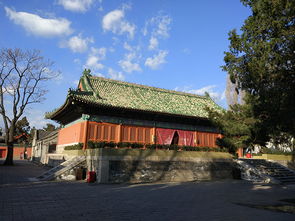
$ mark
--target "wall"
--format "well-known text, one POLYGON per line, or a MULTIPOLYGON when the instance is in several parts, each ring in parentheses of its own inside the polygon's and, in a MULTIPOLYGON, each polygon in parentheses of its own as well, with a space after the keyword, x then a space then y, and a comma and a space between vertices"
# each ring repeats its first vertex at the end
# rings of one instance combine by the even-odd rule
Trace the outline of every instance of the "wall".
MULTIPOLYGON (((14 146, 16 147, 14 147, 14 151, 13 153, 14 157, 12 158, 17 159, 23 158, 23 154, 25 150, 25 147, 14 146)), ((0 151, 1 153, 0 158, 6 158, 7 151, 7 147, 5 146, 0 146, 0 151)), ((31 156, 31 152, 32 148, 30 147, 26 147, 27 153, 27 158, 30 158, 31 156)))
POLYGON ((86 121, 82 122, 79 122, 61 129, 60 130, 58 134, 57 147, 56 151, 57 153, 61 153, 64 149, 65 146, 84 142, 85 127, 86 121))
POLYGON ((87 150, 87 160, 88 170, 96 171, 98 176, 96 180, 100 183, 118 183, 127 182, 131 183, 150 182, 180 182, 219 179, 232 178, 234 167, 231 155, 227 153, 207 152, 203 152, 185 151, 181 152, 177 151, 161 150, 144 150, 122 149, 97 149, 93 150, 87 150))
POLYGON ((147 144, 154 143, 155 141, 159 144, 171 144, 173 137, 174 133, 178 132, 179 136, 179 145, 205 146, 214 147, 218 147, 215 143, 216 139, 222 135, 215 133, 194 131, 178 130, 174 129, 156 128, 140 126, 128 125, 124 125, 108 123, 100 123, 92 121, 89 121, 88 126, 87 136, 87 140, 93 141, 122 142, 131 142, 143 143, 147 144), (191 136, 188 143, 183 141, 188 140, 187 136, 191 136), (155 139, 155 134, 157 138, 155 139))

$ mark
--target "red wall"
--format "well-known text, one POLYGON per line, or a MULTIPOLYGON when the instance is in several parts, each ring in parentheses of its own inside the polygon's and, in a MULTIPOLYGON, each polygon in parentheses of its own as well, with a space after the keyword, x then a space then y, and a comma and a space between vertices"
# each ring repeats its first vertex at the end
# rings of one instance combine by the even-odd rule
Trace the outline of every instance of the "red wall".
POLYGON ((62 128, 59 132, 58 137, 58 141, 57 145, 62 145, 80 142, 84 143, 88 141, 127 142, 135 142, 148 144, 156 142, 159 144, 170 144, 175 132, 177 131, 179 138, 178 144, 180 145, 213 147, 217 147, 216 143, 216 139, 221 137, 221 134, 215 133, 195 131, 177 130, 172 129, 156 128, 139 126, 125 125, 106 123, 88 121, 77 123, 65 128, 62 128))
MULTIPOLYGON (((20 159, 21 154, 23 155, 25 148, 26 147, 14 147, 14 159, 20 159)), ((6 158, 7 151, 7 147, 5 146, 0 146, 0 158, 6 158)), ((28 158, 32 157, 31 156, 32 147, 31 149, 31 147, 27 147, 26 150, 27 150, 28 158)))
POLYGON ((75 143, 79 143, 79 142, 83 143, 84 141, 84 132, 85 122, 79 122, 81 123, 77 123, 65 128, 60 129, 58 136, 58 140, 57 145, 61 145, 75 143))

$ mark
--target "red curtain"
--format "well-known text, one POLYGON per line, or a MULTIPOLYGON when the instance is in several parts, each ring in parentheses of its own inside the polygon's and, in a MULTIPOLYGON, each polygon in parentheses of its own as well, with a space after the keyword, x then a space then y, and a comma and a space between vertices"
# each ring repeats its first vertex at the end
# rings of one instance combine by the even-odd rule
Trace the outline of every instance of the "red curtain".
POLYGON ((177 131, 179 135, 179 145, 183 145, 192 146, 194 145, 193 140, 193 132, 191 131, 177 130, 177 131))
POLYGON ((175 132, 178 132, 179 138, 179 143, 177 144, 181 145, 194 146, 193 137, 194 132, 192 131, 177 130, 169 129, 158 128, 156 129, 157 139, 157 143, 160 144, 166 144, 170 145, 172 141, 175 132))
POLYGON ((174 134, 176 130, 170 129, 157 128, 156 130, 157 140, 157 144, 165 144, 170 145, 172 141, 174 134))

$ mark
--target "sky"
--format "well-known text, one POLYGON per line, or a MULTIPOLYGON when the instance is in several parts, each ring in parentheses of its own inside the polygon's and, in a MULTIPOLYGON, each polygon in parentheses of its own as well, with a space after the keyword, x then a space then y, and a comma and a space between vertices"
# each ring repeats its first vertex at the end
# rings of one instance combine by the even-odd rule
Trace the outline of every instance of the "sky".
POLYGON ((64 103, 69 88, 77 88, 77 84, 85 68, 90 68, 93 75, 161 88, 186 92, 202 95, 207 91, 217 104, 226 107, 226 100, 224 94, 226 82, 226 73, 222 71, 220 66, 224 65, 223 56, 229 45, 228 32, 233 29, 239 30, 245 20, 250 14, 250 10, 242 5, 239 0, 95 0, 0 0, 0 48, 20 48, 24 50, 39 49, 43 57, 54 62, 53 69, 61 72, 60 76, 53 81, 47 83, 48 92, 45 96, 46 100, 39 104, 30 106, 26 111, 25 115, 29 120, 31 127, 41 128, 48 123, 54 123, 53 121, 44 119, 45 112, 50 112, 64 103))

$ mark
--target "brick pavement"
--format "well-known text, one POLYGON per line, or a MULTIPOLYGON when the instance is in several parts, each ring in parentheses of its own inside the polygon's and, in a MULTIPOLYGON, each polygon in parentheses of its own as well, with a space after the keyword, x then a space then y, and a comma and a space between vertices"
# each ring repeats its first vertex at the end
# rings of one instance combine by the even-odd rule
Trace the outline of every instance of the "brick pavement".
MULTIPOLYGON (((295 220, 295 215, 291 214, 251 208, 239 205, 239 203, 266 204, 272 204, 279 203, 279 199, 291 198, 295 196, 295 186, 257 185, 241 181, 228 180, 222 181, 195 183, 146 184, 135 185, 119 184, 113 185, 89 184, 81 182, 45 182, 41 183, 25 182, 17 183, 18 178, 14 179, 10 179, 15 182, 0 184, 0 221, 36 220, 40 220, 44 221, 49 220, 84 220, 140 220, 144 221, 151 220, 245 220, 295 220)), ((4 167, 0 167, 0 172, 1 176, 15 176, 17 172, 9 170, 3 171, 4 167)), ((29 164, 24 164, 15 168, 15 170, 22 170, 29 167, 36 167, 35 165, 29 164)), ((38 171, 36 168, 31 171, 38 171)))
POLYGON ((31 162, 27 160, 14 160, 14 166, 6 166, 2 165, 4 161, 5 160, 0 160, 0 184, 1 184, 24 183, 29 182, 29 178, 35 177, 41 174, 47 170, 49 169, 49 167, 37 166, 31 162))

